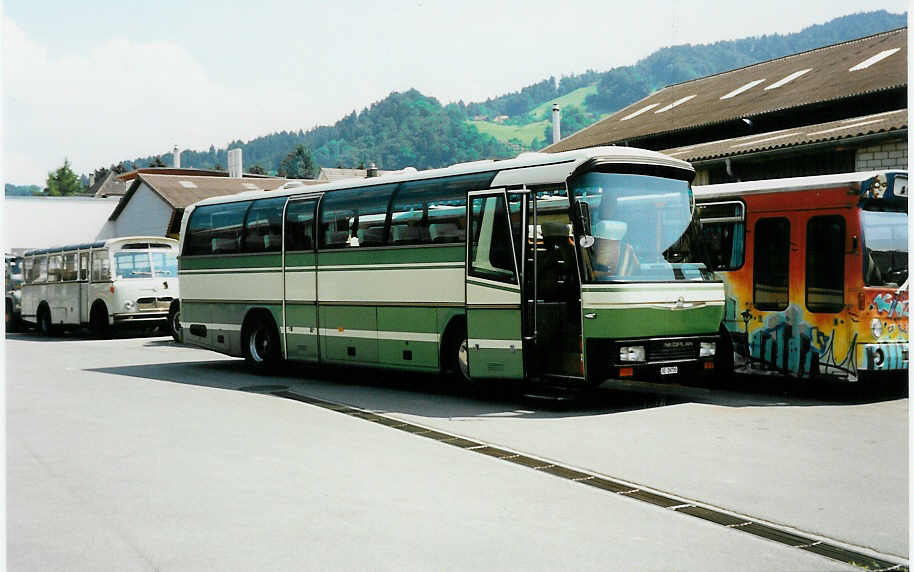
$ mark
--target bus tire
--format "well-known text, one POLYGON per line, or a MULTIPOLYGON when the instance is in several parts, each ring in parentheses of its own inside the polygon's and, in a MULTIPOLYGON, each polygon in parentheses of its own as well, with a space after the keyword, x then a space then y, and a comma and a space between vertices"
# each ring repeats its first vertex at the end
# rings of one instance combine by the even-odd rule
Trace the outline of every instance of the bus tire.
POLYGON ((183 333, 180 321, 180 300, 173 300, 170 306, 168 316, 168 329, 170 334, 175 342, 179 343, 183 343, 183 333))
POLYGON ((37 323, 37 330, 39 334, 44 337, 50 337, 58 333, 51 320, 51 314, 49 308, 46 303, 42 302, 39 306, 36 319, 37 323))
POLYGON ((108 319, 108 311, 104 302, 100 301, 96 301, 91 308, 89 326, 91 334, 97 338, 104 338, 108 337, 110 329, 108 319))
POLYGON ((276 370, 282 361, 282 357, 278 331, 272 316, 265 312, 258 311, 250 314, 245 320, 242 330, 242 353, 249 368, 256 373, 263 374, 270 373, 276 370))
POLYGON ((20 327, 20 318, 13 313, 12 301, 10 299, 6 299, 6 309, 5 322, 6 332, 11 333, 19 331, 20 327))
POLYGON ((448 379, 463 386, 471 386, 475 385, 469 373, 468 356, 468 343, 466 326, 462 319, 451 323, 446 330, 442 344, 442 358, 443 372, 448 379))
POLYGON ((714 365, 713 384, 717 387, 727 387, 733 383, 732 379, 734 371, 734 349, 730 334, 724 326, 721 326, 719 333, 720 335, 714 358, 714 365))

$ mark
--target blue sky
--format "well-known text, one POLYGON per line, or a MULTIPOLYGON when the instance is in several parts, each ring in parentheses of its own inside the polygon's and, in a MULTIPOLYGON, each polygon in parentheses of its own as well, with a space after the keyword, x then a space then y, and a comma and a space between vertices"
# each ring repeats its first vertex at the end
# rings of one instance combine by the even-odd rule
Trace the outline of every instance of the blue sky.
MULTIPOLYGON (((771 33, 787 33, 863 9, 859 1, 836 0, 782 1, 746 4, 720 0, 693 2, 654 0, 623 4, 604 0, 560 3, 531 0, 520 2, 464 1, 362 2, 342 0, 330 3, 269 0, 253 2, 44 2, 9 0, 3 5, 3 178, 17 184, 43 184, 48 172, 68 158, 79 173, 123 159, 168 152, 175 143, 183 148, 221 147, 234 138, 248 139, 282 129, 304 129, 333 122, 354 109, 360 109, 396 90, 415 88, 444 102, 484 100, 546 78, 631 64, 664 45, 703 43, 771 33)), ((868 0, 866 10, 886 9, 899 14, 908 8, 905 0, 868 0)))

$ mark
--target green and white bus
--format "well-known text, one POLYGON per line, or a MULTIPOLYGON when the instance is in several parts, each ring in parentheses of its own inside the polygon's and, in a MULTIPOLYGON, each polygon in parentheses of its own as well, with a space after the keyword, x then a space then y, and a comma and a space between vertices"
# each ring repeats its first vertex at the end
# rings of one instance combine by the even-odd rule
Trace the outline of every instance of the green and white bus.
POLYGON ((525 153, 511 160, 473 162, 423 172, 409 169, 386 176, 307 186, 292 182, 281 189, 205 199, 186 210, 182 223, 179 320, 184 342, 246 359, 255 369, 266 370, 284 360, 448 373, 467 382, 496 379, 538 380, 570 386, 599 383, 609 378, 675 376, 712 368, 724 302, 723 285, 687 250, 695 212, 690 183, 695 173, 689 164, 654 152, 622 147, 603 147, 553 154, 525 153))

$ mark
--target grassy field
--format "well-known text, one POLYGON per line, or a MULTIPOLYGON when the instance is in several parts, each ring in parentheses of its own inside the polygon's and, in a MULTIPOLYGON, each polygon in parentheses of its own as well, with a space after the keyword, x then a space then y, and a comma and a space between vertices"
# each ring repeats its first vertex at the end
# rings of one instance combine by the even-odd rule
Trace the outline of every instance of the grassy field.
POLYGON ((476 127, 481 133, 488 134, 492 136, 500 141, 507 142, 513 139, 517 139, 525 145, 529 146, 535 137, 542 137, 545 129, 552 122, 543 120, 519 126, 496 123, 488 121, 471 121, 467 122, 476 127))
POLYGON ((589 95, 597 92, 597 87, 594 83, 593 85, 582 87, 556 99, 543 103, 532 110, 533 116, 539 116, 545 112, 551 113, 553 103, 558 103, 561 109, 570 106, 576 106, 586 110, 584 102, 585 98, 589 95))

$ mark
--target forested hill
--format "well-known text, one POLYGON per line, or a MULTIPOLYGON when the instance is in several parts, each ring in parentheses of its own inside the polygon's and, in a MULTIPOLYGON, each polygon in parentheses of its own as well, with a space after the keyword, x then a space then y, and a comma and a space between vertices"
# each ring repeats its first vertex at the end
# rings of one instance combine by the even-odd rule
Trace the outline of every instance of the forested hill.
MULTIPOLYGON (((661 49, 633 65, 544 80, 508 94, 481 102, 441 105, 438 100, 413 90, 392 94, 358 113, 354 111, 331 126, 322 126, 306 131, 284 131, 246 141, 233 141, 225 148, 182 152, 182 166, 208 168, 227 165, 227 148, 242 147, 245 169, 257 164, 268 172, 278 172, 282 159, 299 144, 309 148, 316 165, 331 167, 355 167, 373 162, 381 169, 399 169, 410 165, 422 170, 464 161, 512 156, 523 150, 542 148, 550 130, 548 116, 553 100, 562 104, 562 133, 563 137, 668 85, 819 47, 906 26, 906 15, 878 11, 845 16, 786 35, 771 35, 698 45, 680 45, 661 49)), ((125 162, 128 167, 148 165, 157 158, 147 157, 125 162)), ((171 165, 171 156, 163 155, 160 159, 171 165)))

